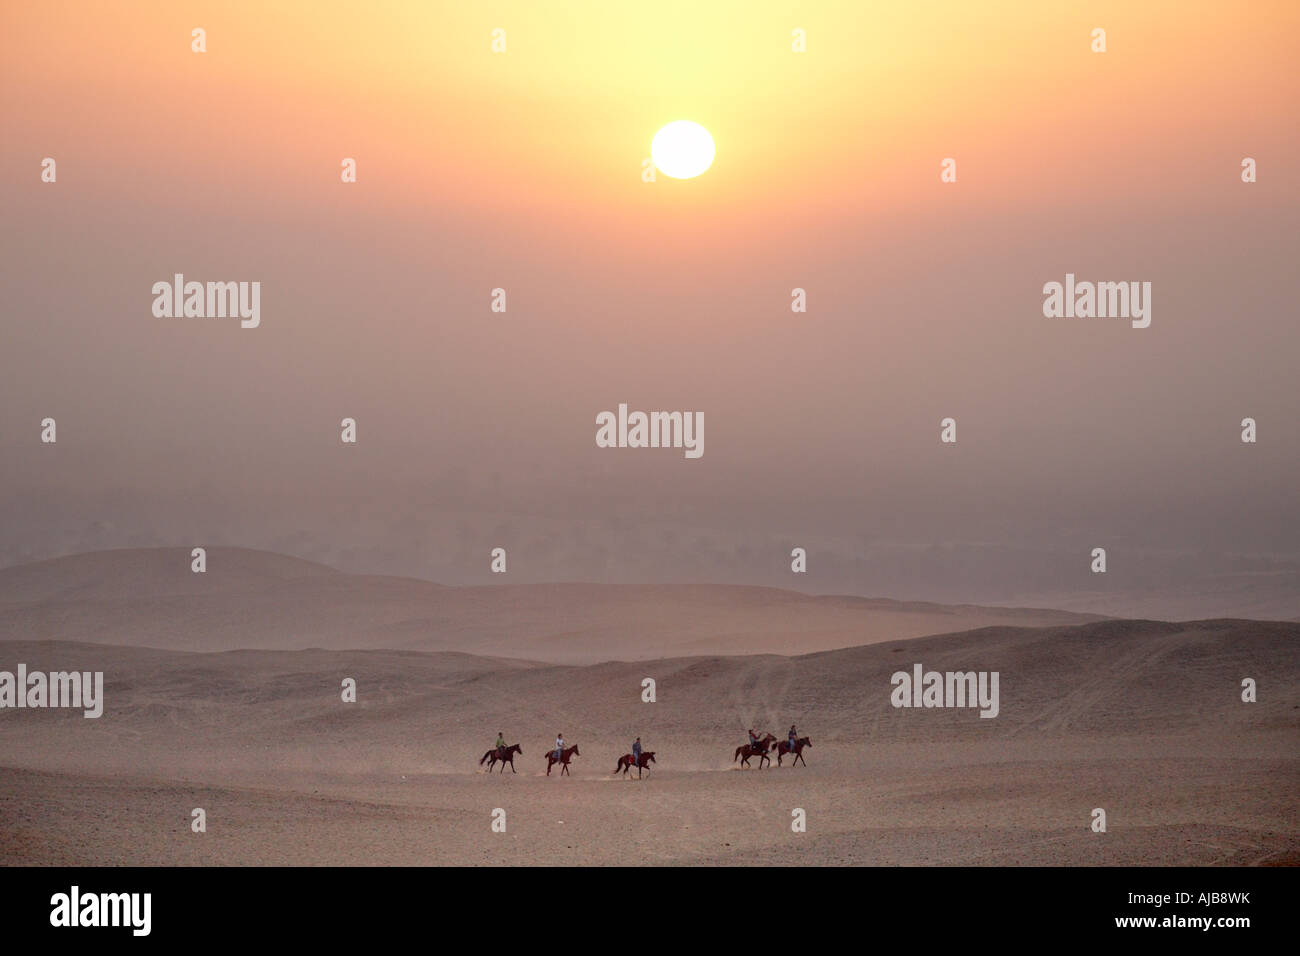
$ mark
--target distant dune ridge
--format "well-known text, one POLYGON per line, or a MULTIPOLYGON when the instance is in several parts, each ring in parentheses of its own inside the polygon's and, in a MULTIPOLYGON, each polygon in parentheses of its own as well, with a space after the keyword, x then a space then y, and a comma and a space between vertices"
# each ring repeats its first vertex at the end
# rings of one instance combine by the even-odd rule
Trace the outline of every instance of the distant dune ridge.
POLYGON ((315 563, 267 552, 225 548, 208 549, 206 573, 192 573, 187 548, 93 552, 0 570, 0 639, 70 640, 189 650, 344 648, 446 650, 572 663, 685 655, 765 653, 795 654, 993 625, 1045 626, 1098 620, 1096 616, 1050 610, 939 605, 841 596, 818 597, 780 589, 723 585, 619 585, 573 584, 448 587, 416 579, 345 574, 315 563))
POLYGON ((1300 624, 1282 622, 1062 621, 1054 612, 935 607, 747 588, 502 587, 460 589, 394 578, 359 578, 273 554, 213 550, 207 576, 191 574, 182 551, 96 553, 0 572, 0 668, 104 671, 104 715, 92 720, 70 711, 0 711, 0 862, 123 864, 420 863, 1230 864, 1300 862, 1300 826, 1293 798, 1300 781, 1300 624), (997 670, 1001 689, 999 717, 982 720, 975 710, 909 710, 890 706, 891 674, 918 664, 937 671, 997 670), (806 767, 739 771, 732 757, 750 725, 782 736, 792 721, 812 740, 806 767), (500 730, 524 747, 514 774, 486 776, 477 763, 500 730), (639 734, 658 762, 642 783, 613 777, 615 761, 639 734), (570 779, 545 778, 544 754, 557 732, 582 748, 570 779), (131 626, 173 646, 229 644, 246 632, 264 649, 193 651, 129 646, 131 626), (692 628, 661 659, 607 660, 675 627, 692 628), (812 647, 859 630, 875 643, 791 653, 802 619, 814 623, 812 647), (307 624, 282 632, 296 610, 354 648, 311 649, 307 624), (414 645, 483 643, 479 653, 394 648, 383 639, 395 631, 414 645), (956 631, 913 637, 907 631, 933 619, 956 623, 956 631), (986 614, 1052 623, 964 627, 986 614), (690 656, 711 626, 728 652, 690 656), (742 653, 750 636, 761 646, 785 640, 786 654, 742 653), (1108 811, 1107 834, 1087 829, 1094 806, 1108 811), (188 831, 193 807, 208 811, 208 833, 188 831), (808 811, 808 833, 789 831, 793 807, 808 811), (1258 703, 1241 702, 1242 678, 1258 680, 1258 703), (357 680, 357 704, 340 701, 342 678, 357 680), (657 630, 638 630, 633 615, 655 610, 657 630), (507 811, 507 833, 490 832, 490 813, 507 811), (641 681, 656 680, 657 702, 641 702, 641 681), (575 665, 583 641, 609 641, 575 665), (104 643, 85 641, 96 620, 105 621, 104 643))

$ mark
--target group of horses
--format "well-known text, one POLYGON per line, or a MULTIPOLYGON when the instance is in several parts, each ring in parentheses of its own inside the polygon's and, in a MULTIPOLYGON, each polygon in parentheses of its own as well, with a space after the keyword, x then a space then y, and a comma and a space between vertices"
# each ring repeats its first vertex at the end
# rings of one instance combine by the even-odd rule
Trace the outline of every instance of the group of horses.
POLYGON ((780 740, 769 732, 762 737, 756 744, 744 744, 736 749, 733 761, 739 760, 742 771, 749 765, 749 760, 753 757, 759 757, 759 770, 766 763, 770 765, 771 760, 770 753, 776 753, 778 766, 780 766, 785 755, 793 755, 792 766, 802 762, 807 766, 806 761, 803 756, 803 750, 812 746, 809 737, 796 737, 792 748, 789 740, 780 740))
MULTIPOLYGON (((733 761, 739 760, 741 769, 748 767, 750 759, 756 756, 760 758, 759 769, 771 762, 770 753, 776 753, 778 766, 782 765, 783 756, 793 755, 792 765, 802 762, 807 767, 802 751, 812 745, 808 737, 797 738, 792 749, 789 740, 779 740, 768 732, 757 744, 745 744, 736 749, 733 761)), ((495 748, 488 750, 479 761, 480 766, 487 764, 487 772, 491 773, 496 763, 501 762, 500 774, 509 765, 513 773, 517 773, 514 763, 514 756, 523 754, 521 745, 515 744, 501 750, 495 748)), ((618 759, 614 774, 626 776, 631 769, 637 769, 639 779, 650 764, 655 763, 655 751, 642 751, 638 759, 628 752, 618 759)), ((560 775, 569 775, 570 758, 580 755, 578 745, 562 749, 558 758, 554 749, 546 751, 547 768, 545 775, 549 776, 554 765, 559 763, 561 767, 560 775)))
MULTIPOLYGON (((499 762, 502 766, 499 772, 503 773, 507 763, 513 772, 517 772, 514 765, 514 756, 522 754, 522 747, 517 743, 501 750, 494 748, 486 752, 480 760, 479 765, 487 764, 487 772, 491 773, 494 766, 499 762)), ((569 774, 569 765, 573 756, 581 756, 578 745, 562 749, 558 758, 554 749, 547 750, 547 777, 556 763, 561 765, 560 775, 569 774)))
MULTIPOLYGON (((487 772, 491 773, 494 766, 499 762, 502 766, 499 772, 503 773, 506 765, 510 766, 512 773, 517 773, 514 763, 514 756, 522 754, 522 747, 518 743, 501 750, 494 748, 486 752, 479 761, 479 765, 487 764, 487 772)), ((643 751, 637 760, 630 752, 619 758, 614 773, 626 775, 633 768, 637 769, 639 778, 648 765, 655 762, 655 753, 651 751, 643 751)), ((561 764, 560 775, 571 775, 568 767, 573 756, 581 756, 578 745, 562 749, 558 758, 554 749, 546 752, 547 768, 546 775, 549 776, 555 764, 561 764)))

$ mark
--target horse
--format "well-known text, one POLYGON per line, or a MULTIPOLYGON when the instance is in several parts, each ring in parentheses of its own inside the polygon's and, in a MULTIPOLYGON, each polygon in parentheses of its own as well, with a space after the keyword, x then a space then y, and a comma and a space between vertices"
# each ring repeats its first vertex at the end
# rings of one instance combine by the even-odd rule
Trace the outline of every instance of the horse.
MULTIPOLYGON (((562 764, 561 775, 569 774, 569 763, 572 756, 580 756, 577 744, 573 746, 564 749, 558 762, 562 764)), ((554 749, 550 749, 546 754, 547 762, 547 776, 549 776, 553 765, 557 762, 554 749)))
POLYGON ((748 765, 749 758, 756 755, 760 757, 760 770, 765 762, 770 764, 769 749, 776 740, 775 736, 769 732, 759 741, 757 745, 745 744, 736 749, 733 763, 740 758, 742 770, 748 765))
MULTIPOLYGON (((792 766, 801 761, 807 766, 806 761, 802 755, 802 750, 806 747, 811 747, 810 737, 799 737, 796 741, 792 766)), ((777 743, 775 750, 777 754, 778 766, 781 766, 782 756, 791 752, 788 740, 783 740, 777 743)))
POLYGON ((655 762, 655 751, 642 751, 639 762, 635 761, 632 754, 626 754, 619 758, 614 772, 616 776, 621 772, 625 776, 632 766, 636 766, 638 770, 638 779, 642 777, 642 772, 648 764, 655 762))
POLYGON ((513 759, 515 754, 522 754, 522 747, 518 743, 505 748, 504 757, 496 747, 485 753, 479 762, 480 767, 484 762, 488 762, 487 773, 491 771, 496 762, 502 762, 501 773, 508 762, 513 772, 517 772, 514 766, 513 759))

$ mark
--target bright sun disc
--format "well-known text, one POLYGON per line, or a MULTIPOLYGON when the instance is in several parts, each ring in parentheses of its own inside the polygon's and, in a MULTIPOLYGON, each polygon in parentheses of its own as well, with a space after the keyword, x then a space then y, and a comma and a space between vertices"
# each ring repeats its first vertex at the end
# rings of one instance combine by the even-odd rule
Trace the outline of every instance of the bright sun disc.
POLYGON ((654 165, 667 176, 677 179, 687 179, 700 175, 710 167, 715 155, 715 144, 709 132, 699 124, 686 120, 679 120, 666 125, 657 132, 652 141, 651 154, 654 165))

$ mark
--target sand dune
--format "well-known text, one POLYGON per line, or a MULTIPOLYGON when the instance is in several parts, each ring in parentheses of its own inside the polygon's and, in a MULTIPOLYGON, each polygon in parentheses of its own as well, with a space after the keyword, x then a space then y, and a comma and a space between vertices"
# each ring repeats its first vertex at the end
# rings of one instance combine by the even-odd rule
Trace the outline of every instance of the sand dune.
POLYGON ((191 863, 1160 863, 1256 863, 1300 860, 1300 824, 1295 809, 1300 708, 1300 625, 1282 623, 1101 621, 1067 628, 992 628, 794 656, 715 656, 570 666, 451 653, 311 650, 193 653, 60 642, 13 641, 0 647, 0 668, 104 670, 107 704, 98 721, 61 711, 4 711, 0 720, 0 859, 6 862, 191 863), (982 720, 974 710, 899 710, 890 705, 890 674, 920 661, 927 669, 1000 671, 1000 715, 982 720), (779 733, 793 720, 813 741, 806 768, 739 771, 731 757, 750 723, 779 733), (476 763, 499 729, 525 747, 516 774, 486 776, 476 763), (615 761, 638 733, 659 762, 639 784, 611 776, 615 761), (570 779, 543 777, 543 754, 557 730, 581 748, 570 779), (189 810, 198 805, 209 811, 209 833, 189 833, 189 810), (1109 813, 1109 833, 1089 832, 1089 812, 1100 805, 1109 813), (1259 703, 1243 704, 1238 696, 1244 675, 1259 681, 1259 703), (358 703, 341 704, 338 683, 347 675, 358 681, 358 703), (491 833, 490 814, 499 806, 509 815, 506 834, 491 833), (808 811, 808 833, 789 831, 794 807, 808 811), (658 702, 641 702, 641 680, 656 679, 658 702))
POLYGON ((1097 617, 1050 610, 937 605, 839 596, 812 596, 773 588, 697 585, 659 586, 567 584, 452 588, 414 579, 343 574, 321 565, 268 552, 210 548, 206 574, 191 573, 188 549, 101 551, 0 570, 0 640, 67 640, 201 651, 240 649, 379 648, 463 652, 577 664, 707 654, 804 653, 992 625, 1043 626, 1080 623, 1097 617))

